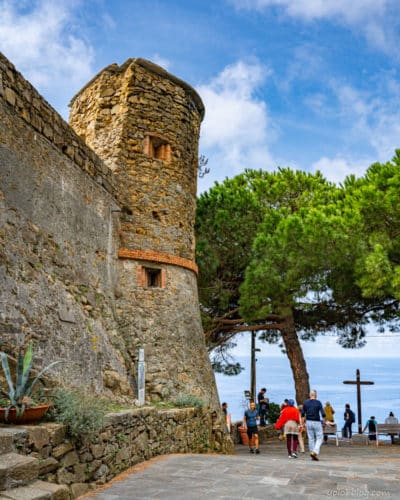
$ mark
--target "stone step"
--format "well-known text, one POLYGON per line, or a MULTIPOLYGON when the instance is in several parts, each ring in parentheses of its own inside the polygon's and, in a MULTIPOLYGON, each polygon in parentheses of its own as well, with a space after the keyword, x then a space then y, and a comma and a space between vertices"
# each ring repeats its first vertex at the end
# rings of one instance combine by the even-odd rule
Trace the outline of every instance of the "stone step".
POLYGON ((8 453, 12 451, 14 451, 14 441, 12 436, 8 433, 0 433, 0 454, 8 453))
POLYGON ((29 485, 11 489, 0 492, 0 500, 6 499, 17 500, 70 500, 71 496, 68 487, 64 485, 60 485, 41 481, 35 481, 29 485))
POLYGON ((0 425, 0 454, 8 453, 15 450, 15 445, 21 442, 24 442, 28 435, 28 431, 24 428, 12 427, 4 425, 0 425))
POLYGON ((37 479, 39 471, 39 462, 37 459, 21 455, 13 452, 0 455, 0 491, 25 485, 37 479))

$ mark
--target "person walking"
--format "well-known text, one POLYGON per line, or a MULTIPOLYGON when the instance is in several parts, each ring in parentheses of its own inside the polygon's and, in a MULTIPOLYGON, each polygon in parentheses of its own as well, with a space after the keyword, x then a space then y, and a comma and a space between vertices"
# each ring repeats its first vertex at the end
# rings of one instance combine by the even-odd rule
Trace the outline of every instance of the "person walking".
POLYGON ((350 407, 350 403, 345 405, 344 418, 344 426, 342 430, 342 434, 344 438, 352 439, 352 425, 355 421, 355 416, 354 412, 353 412, 350 407))
POLYGON ((258 410, 260 417, 260 426, 265 427, 266 425, 266 417, 269 406, 269 398, 265 396, 267 390, 266 388, 262 388, 258 394, 257 398, 258 402, 258 410))
POLYGON ((282 411, 277 422, 276 421, 275 427, 278 431, 283 428, 283 431, 286 436, 286 440, 288 455, 289 458, 297 458, 298 437, 299 431, 299 426, 301 419, 299 410, 295 406, 294 400, 288 399, 288 404, 282 411))
POLYGON ((249 408, 245 411, 243 419, 243 426, 246 430, 247 427, 247 433, 249 441, 249 449, 250 453, 254 453, 258 454, 260 453, 259 446, 259 442, 257 422, 260 418, 257 410, 254 401, 250 401, 249 408), (255 451, 252 445, 253 435, 254 439, 255 451))
MULTIPOLYGON (((305 427, 302 422, 300 422, 298 438, 299 444, 299 448, 301 453, 304 454, 305 452, 304 440, 303 436, 305 429, 305 427)), ((298 408, 300 413, 301 414, 303 406, 301 405, 300 404, 298 408)))
POLYGON ((307 433, 309 444, 310 455, 312 460, 318 461, 319 459, 320 448, 323 441, 323 429, 322 425, 325 414, 321 403, 317 398, 317 393, 315 389, 310 392, 310 397, 304 402, 301 415, 306 426, 307 433))

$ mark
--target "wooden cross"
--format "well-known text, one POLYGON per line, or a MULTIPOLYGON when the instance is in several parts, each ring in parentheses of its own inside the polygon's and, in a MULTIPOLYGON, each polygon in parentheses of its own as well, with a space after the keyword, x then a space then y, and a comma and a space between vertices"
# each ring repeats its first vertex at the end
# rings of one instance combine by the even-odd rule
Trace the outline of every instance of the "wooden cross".
POLYGON ((362 425, 361 404, 361 385, 372 385, 375 383, 371 381, 361 381, 360 378, 360 371, 358 368, 356 371, 356 380, 354 381, 343 381, 344 384, 356 384, 357 386, 357 405, 358 427, 358 433, 362 435, 362 425))

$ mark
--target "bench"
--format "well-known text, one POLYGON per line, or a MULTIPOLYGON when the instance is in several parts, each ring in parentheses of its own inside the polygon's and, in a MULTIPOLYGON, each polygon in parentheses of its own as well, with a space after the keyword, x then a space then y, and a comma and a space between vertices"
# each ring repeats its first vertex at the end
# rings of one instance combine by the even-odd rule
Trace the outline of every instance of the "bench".
POLYGON ((337 426, 336 424, 332 425, 324 424, 323 427, 323 432, 324 436, 334 435, 335 437, 336 442, 336 446, 339 446, 339 437, 338 433, 337 426))
POLYGON ((394 435, 399 435, 400 437, 400 424, 377 424, 376 427, 376 432, 374 433, 369 432, 367 435, 367 445, 368 443, 373 441, 370 441, 368 436, 372 434, 375 434, 376 438, 376 444, 378 447, 379 443, 379 435, 387 435, 385 436, 394 435))

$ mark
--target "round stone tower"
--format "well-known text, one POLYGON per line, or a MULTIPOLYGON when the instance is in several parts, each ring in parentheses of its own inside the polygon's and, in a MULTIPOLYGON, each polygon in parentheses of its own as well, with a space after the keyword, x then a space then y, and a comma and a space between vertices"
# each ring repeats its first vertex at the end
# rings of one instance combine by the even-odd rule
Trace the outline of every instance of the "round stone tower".
POLYGON ((121 208, 121 223, 118 288, 116 292, 116 315, 128 350, 123 353, 135 384, 139 348, 145 348, 147 400, 171 400, 179 395, 194 394, 217 406, 218 398, 214 378, 205 345, 200 316, 197 292, 197 267, 194 260, 194 227, 200 123, 204 115, 204 106, 198 94, 187 84, 151 62, 141 59, 130 59, 121 66, 114 64, 101 71, 71 101, 70 125, 112 170, 119 195, 118 201, 121 208))

